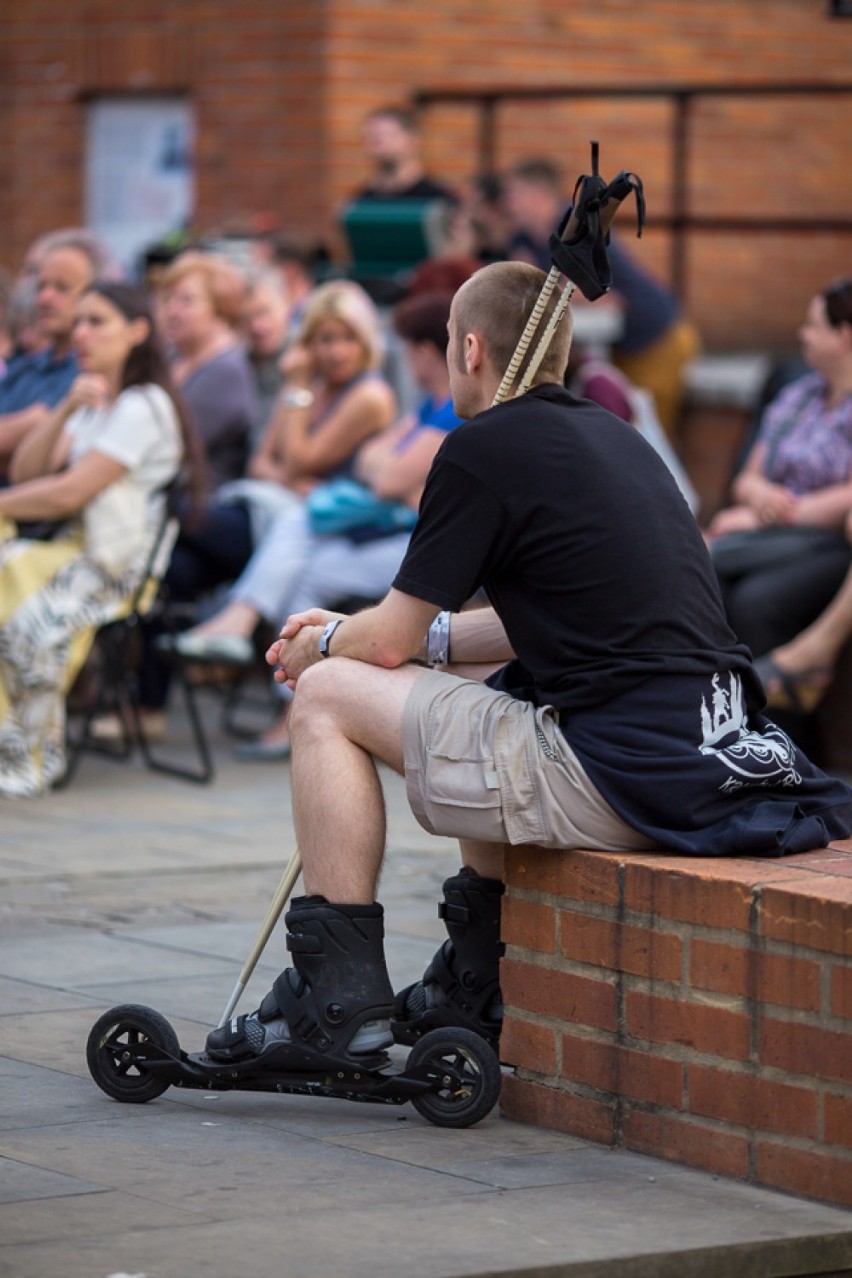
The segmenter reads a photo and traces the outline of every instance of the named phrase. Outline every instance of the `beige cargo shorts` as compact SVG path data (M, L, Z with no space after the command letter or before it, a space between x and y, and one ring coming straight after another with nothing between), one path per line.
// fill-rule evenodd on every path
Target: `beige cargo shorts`
M550 707L536 707L479 683L430 669L417 680L406 701L403 718L403 743L408 801L417 820L428 832L460 838L508 844L537 844L547 848L579 848L627 851L653 846L649 840L624 822L595 788L559 728L557 713Z

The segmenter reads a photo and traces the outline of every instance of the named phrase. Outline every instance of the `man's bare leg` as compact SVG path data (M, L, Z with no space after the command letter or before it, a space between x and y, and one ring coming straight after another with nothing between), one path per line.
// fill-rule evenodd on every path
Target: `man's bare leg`
M377 881L384 853L386 827L384 798L373 755L401 774L404 769L402 741L403 709L412 686L425 671L417 665L388 670L340 658L310 667L300 679L290 715L290 730L293 743L292 783L296 839L302 855L306 891L311 895L322 895L338 904L367 904L375 901Z
M404 707L413 684L425 673L421 666L409 665L390 670L338 657L309 668L300 679L290 714L290 733L293 744L292 783L296 839L302 855L306 891L343 904L364 904L374 901L384 851L386 830L384 799L373 756L400 773L404 772L402 729ZM469 842L471 866L487 877L502 877L502 845ZM449 668L449 672L467 678L483 679L496 668L491 664Z
M472 840L459 840L462 865L472 868L482 877L503 880L504 845ZM459 665L448 666L448 671L462 678L472 679L481 682L501 667L494 664Z
M388 670L341 658L309 667L300 678L290 717L293 740L293 798L296 835L303 859L306 896L292 903L286 922L298 932L293 968L281 974L257 1011L210 1032L206 1050L215 1059L226 1061L262 1057L285 1067L300 1058L290 1035L317 1018L318 1006L310 980L340 982L340 1004L350 1011L349 1020L335 1031L325 1030L326 1051L360 1054L383 1050L390 1040L389 1015L393 999L382 952L383 925L380 906L374 903L386 836L384 798L375 762L377 758L401 773L404 768L402 730L404 707L413 685L425 672L417 665ZM470 1025L496 1043L501 1022L498 1010L499 904L503 884L462 870L453 894L471 906L476 925L462 953L469 954L478 973L473 987L467 984L463 1006L426 1012L426 1021ZM497 868L502 848L466 842L465 847L484 873ZM346 964L357 960L361 974L357 996L347 987ZM333 921L338 942L332 952L323 950L329 920ZM339 972L333 971L341 938L346 937L347 954ZM405 1027L418 1037L424 1020L421 1015ZM401 992L396 1002L406 1022L410 1020L404 1009L408 991ZM313 938L307 949L305 932Z
M270 1068L304 1069L305 1054L313 1052L319 1064L345 1055L357 1060L383 1051L391 1043L390 1016L394 998L383 954L383 912L374 897L384 851L385 831L384 801L373 755L401 771L402 765L402 714L410 688L423 671L419 666L388 670L341 658L310 667L300 678L291 711L293 750L293 794L296 834L303 861L306 896L292 900L286 918L293 966L282 972L256 1012L236 1018L207 1035L207 1052L213 1059L225 1062L253 1059L267 1062ZM329 1020L328 1007L337 1011Z
M474 870L483 877L502 880L504 876L504 870L503 866L505 845L469 840L459 840L462 864Z

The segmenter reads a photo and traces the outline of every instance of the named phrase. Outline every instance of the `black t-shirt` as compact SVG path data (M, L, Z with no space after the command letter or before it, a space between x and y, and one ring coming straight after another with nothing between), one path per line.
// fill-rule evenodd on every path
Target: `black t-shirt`
M419 521L394 585L398 590L455 611L481 587L496 610L539 701L569 713L601 704L655 674L704 673L725 669L751 670L747 649L738 644L725 618L715 575L697 525L667 468L636 430L591 402L578 399L557 385L547 385L481 414L452 431L438 452L424 491Z
M709 855L776 853L818 846L852 831L852 791L812 766L780 730L758 713L764 698L746 647L738 643L725 617L715 575L696 522L665 465L636 430L590 401L578 400L560 386L548 385L485 412L456 428L441 445L424 489L419 520L393 587L453 611L482 587L502 621L517 657L488 682L514 696L557 709L562 730L599 790L628 823L671 850Z

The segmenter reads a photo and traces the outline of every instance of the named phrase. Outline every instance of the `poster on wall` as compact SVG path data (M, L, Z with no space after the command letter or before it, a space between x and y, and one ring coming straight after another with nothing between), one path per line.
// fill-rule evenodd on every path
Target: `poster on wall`
M146 248L192 222L194 198L193 152L194 148L194 122L190 103L178 98L104 99L92 103L88 108L86 162L86 223L107 245L131 276L139 276L140 255Z

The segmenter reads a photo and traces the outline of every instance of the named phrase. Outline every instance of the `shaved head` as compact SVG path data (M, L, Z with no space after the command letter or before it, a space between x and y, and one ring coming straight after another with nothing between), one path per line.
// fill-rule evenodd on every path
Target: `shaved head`
M498 262L480 269L457 292L453 303L458 362L463 366L465 334L476 333L483 343L493 371L501 377L509 364L546 279L545 273L536 267L522 262ZM533 380L533 384L563 383L572 337L572 321L569 309L558 326ZM546 307L538 331L543 330L559 298L559 291L555 290ZM531 345L531 351L536 347L535 337Z

